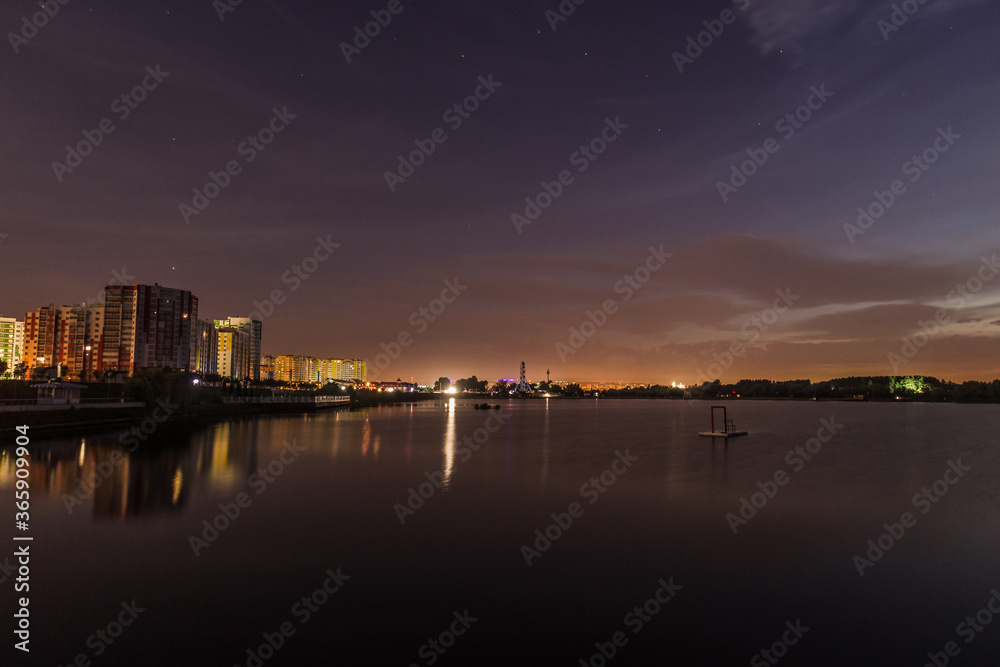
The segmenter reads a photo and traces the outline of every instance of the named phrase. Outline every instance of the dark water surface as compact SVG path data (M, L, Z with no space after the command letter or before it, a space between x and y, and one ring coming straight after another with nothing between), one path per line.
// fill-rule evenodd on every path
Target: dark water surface
M923 665L953 641L953 665L1000 665L1000 615L987 610L994 589L1000 590L1000 406L805 402L728 402L729 416L751 435L724 443L696 436L709 427L707 402L585 400L515 401L489 413L458 402L236 421L209 426L161 425L138 452L116 459L121 433L37 442L31 469L31 654L13 651L14 575L0 572L5 664L70 665L81 654L94 665L602 665L598 644L620 665ZM0 460L1 558L13 554L14 470L11 448ZM883 556L860 572L856 559L907 511L913 516ZM215 535L204 526L240 498L246 506ZM739 512L742 497L764 505L743 525L725 517ZM403 511L423 482L426 498L416 511ZM280 647L253 658L268 633ZM816 435L813 450L810 461L794 453ZM78 483L96 477L97 489L89 495ZM463 443L481 428L477 452ZM547 528L554 541L534 543Z

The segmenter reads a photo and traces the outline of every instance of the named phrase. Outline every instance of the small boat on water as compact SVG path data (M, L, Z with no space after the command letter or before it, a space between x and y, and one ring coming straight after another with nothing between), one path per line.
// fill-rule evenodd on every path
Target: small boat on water
M699 432L699 436L728 438L748 435L748 431L739 431L735 429L734 421L727 418L726 406L711 406L711 431ZM716 414L717 409L722 411L721 418L717 425L722 428L717 430Z

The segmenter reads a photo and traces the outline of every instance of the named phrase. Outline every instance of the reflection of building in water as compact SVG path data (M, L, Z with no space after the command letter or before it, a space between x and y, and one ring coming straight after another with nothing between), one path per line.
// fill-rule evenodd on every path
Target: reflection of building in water
M337 410L333 415L334 420L339 422L352 421L358 421L365 422L369 417L369 413L373 410L370 408L363 408L365 409L353 410Z
M93 494L93 515L126 518L180 509L186 503L189 488L184 471L191 468L187 455L179 451L164 451L153 455L128 455L112 468L111 474L98 485ZM111 463L111 458L105 458L106 463Z
M373 458L377 462L380 446L380 436L377 434L373 434L372 427L372 422L367 417L363 426L362 437L362 456L367 458L370 448L373 452Z
M116 437L106 437L96 440L83 438L72 444L59 444L32 450L31 487L34 493L55 498L73 515L84 515L88 504L92 505L92 515L124 518L180 509L187 501L192 465L189 450L167 449L139 454L130 453L119 445ZM6 450L0 454L0 485L14 484L13 457Z
M58 495L64 492L74 492L77 487L77 479L84 463L79 457L80 448L66 444L42 450L32 448L30 471L31 492L40 495ZM16 480L15 449L0 451L0 488L13 487Z
M212 486L226 488L235 488L246 483L247 478L257 469L257 442L259 427L259 419L222 422L190 435L191 450L195 463L194 472L199 478L207 476Z

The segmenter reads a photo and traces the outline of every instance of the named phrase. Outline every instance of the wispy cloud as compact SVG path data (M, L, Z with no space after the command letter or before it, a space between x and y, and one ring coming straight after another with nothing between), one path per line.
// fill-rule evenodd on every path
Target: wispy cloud
M777 51L786 50L796 54L802 53L810 44L818 42L823 37L835 31L868 25L873 27L873 34L878 34L874 27L878 19L888 19L893 10L893 4L889 2L873 3L863 3L858 0L754 0L750 8L742 15L753 31L753 42L763 55ZM932 19L939 20L944 16L970 8L989 4L991 0L936 0L921 6L917 13L907 18L918 22Z
M859 4L858 0L756 0L747 11L744 16L754 32L753 41L763 54L785 49L800 52L807 41L834 28L853 13Z

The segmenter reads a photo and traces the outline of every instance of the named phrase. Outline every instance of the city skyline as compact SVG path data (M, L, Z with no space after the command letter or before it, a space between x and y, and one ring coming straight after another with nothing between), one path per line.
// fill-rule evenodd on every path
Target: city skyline
M739 336L727 345L712 352L712 357L698 369L695 377L685 377L680 374L666 372L659 377L630 378L622 376L615 377L607 376L598 378L572 376L557 382L607 386L679 385L694 386L719 379L728 384L742 379L765 378L781 381L797 379L825 380L837 377L898 376L929 375L947 381L992 380L997 378L988 374L978 377L937 375L921 372L919 365L914 369L910 363L948 320L940 315L919 321L920 328L914 336L905 337L898 351L889 352L890 372L846 372L816 376L800 375L784 377L775 377L764 374L740 374L739 369L745 366L742 362L754 347L766 353L766 346L762 348L759 340L764 332L783 315L792 309L799 297L787 289L775 291L776 296L771 306L749 318ZM275 354L260 342L264 319L229 315L225 319L196 317L196 324L210 327L220 335L226 331L234 331L230 326L245 328L252 333L246 341L246 353L258 363L249 365L247 378L260 372L260 359L301 358L325 362L344 361L366 365L371 376L364 378L370 381L387 381L408 379L424 386L429 386L440 377L448 377L453 380L477 375L498 380L517 376L505 368L495 374L482 374L473 369L453 363L449 367L456 370L450 373L441 373L432 369L426 376L393 374L392 367L405 352L407 339L392 340L382 344L374 357L367 359L353 358L349 355L305 354L298 350L294 351L284 350L282 354ZM586 344L590 329L583 326L572 328L565 342L557 344L556 354L574 354L580 341ZM40 308L61 314L74 310L99 308L98 321L103 313L103 300L90 298L80 303L57 306L54 302ZM215 358L221 359L214 342L210 356L213 361L210 371L200 368L204 354L197 343L192 346L190 370L200 373L215 373ZM10 355L7 349L17 339L13 333L14 323L20 325L23 333L25 322L0 313L0 320L5 320L10 330L0 342L0 352L4 352L3 359ZM116 292L126 289L141 287L177 292L178 289L160 285L124 285L117 283L104 287ZM971 297L969 289L959 284L949 295L949 299L967 299ZM583 324L598 322L600 311L607 316L616 313L597 308L589 312ZM26 343L21 333L22 356L35 358ZM983 256L981 267L987 269L1000 267ZM85 326L88 338L95 333L88 314ZM531 379L532 385L541 382L540 373L551 374L551 365L544 371L537 371L539 379ZM342 379L339 374L332 373L325 375L332 379ZM28 311L25 316L39 317L37 312ZM199 299L193 295L196 311ZM260 310L250 314L261 317ZM325 377L317 369L316 377ZM356 377L352 369L348 376ZM254 352L250 353L252 339ZM599 327L595 324L595 332Z
M522 360L533 375L655 383L921 374L956 381L999 378L1000 291L995 236L998 57L993 46L999 11L979 0L943 1L906 11L849 0L793 5L775 0L720 2L717 7L642 5L644 21L627 20L616 7L586 4L564 13L556 4L528 0L503 7L401 4L398 15L360 2L319 8L288 4L159 8L120 3L90 9L68 4L32 33L21 20L38 9L12 5L0 9L0 21L14 36L2 75L15 132L4 147L3 173L9 204L0 222L0 278L3 315L18 318L42 304L84 303L106 284L163 284L194 291L213 315L261 315L265 351L363 359L380 380L513 376Z

